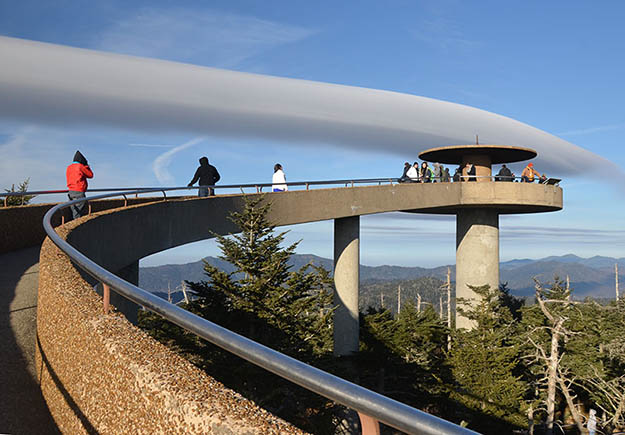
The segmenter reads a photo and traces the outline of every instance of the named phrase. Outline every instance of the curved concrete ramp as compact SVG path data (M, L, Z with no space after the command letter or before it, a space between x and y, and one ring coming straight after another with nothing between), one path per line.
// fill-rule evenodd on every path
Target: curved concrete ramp
M561 187L526 183L467 183L410 183L376 186L368 186L294 191L264 194L266 201L272 204L268 219L278 226L397 211L420 213L453 214L464 208L495 208L499 214L549 212L562 209L562 191ZM227 234L238 230L229 218L229 212L242 210L245 196L255 195L232 195L220 195L208 198L180 198L140 205L103 213L96 219L84 221L72 231L67 240L89 258L114 273L146 256L175 247L200 240L212 238L216 234ZM95 243L94 235L98 236L107 243Z
M297 429L217 383L205 373L134 327L120 314L104 314L101 300L69 259L48 239L42 245L38 303L38 335L36 360L42 369L38 375L43 393L59 427L69 433L97 431L111 433L133 432L158 433L182 432L203 433L300 433ZM435 183L352 187L266 194L264 199L272 204L268 219L279 226L395 211L454 214L477 208L492 208L498 213L547 212L562 209L562 189L556 186L535 185L527 183ZM191 242L238 231L228 215L245 207L245 195L220 195L208 198L179 198L99 212L68 223L57 229L58 234L89 259L115 274L128 268L147 255Z
M39 267L38 267L40 246L34 247L0 255L0 347L2 354L0 361L0 433L21 434L41 434L58 433L36 379L34 353L35 353L37 296Z

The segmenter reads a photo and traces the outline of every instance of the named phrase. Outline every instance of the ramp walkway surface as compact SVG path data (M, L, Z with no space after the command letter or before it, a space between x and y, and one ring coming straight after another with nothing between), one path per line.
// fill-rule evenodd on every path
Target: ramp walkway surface
M0 364L0 434L54 434L59 433L49 412L36 379L35 354L38 277L39 271L38 267L40 246L0 254L0 347L1 351Z

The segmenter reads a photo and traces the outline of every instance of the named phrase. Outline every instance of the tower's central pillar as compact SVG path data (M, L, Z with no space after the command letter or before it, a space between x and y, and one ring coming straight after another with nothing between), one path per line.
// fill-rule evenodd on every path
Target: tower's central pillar
M485 154L484 155L476 154L470 154L463 156L462 160L463 168L463 176L468 176L465 164L469 163L474 165L476 170L476 181L481 182L490 182L492 173L492 161L490 156Z
M481 286L487 284L496 289L499 285L499 240L498 213L495 209L483 208L469 208L459 210L457 214L456 245L456 289L457 307L467 307L466 303L462 304L458 301L459 297L476 302L480 297L467 286ZM456 309L456 328L472 329L475 324L463 316Z
M359 281L359 216L340 218L334 220L334 276L335 288L334 303L337 307L334 313L334 354L338 356L347 355L357 352L359 348L359 314L358 303Z

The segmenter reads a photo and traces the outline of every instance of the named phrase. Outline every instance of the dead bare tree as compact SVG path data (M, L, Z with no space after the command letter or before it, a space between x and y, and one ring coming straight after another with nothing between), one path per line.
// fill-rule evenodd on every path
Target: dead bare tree
M583 433L583 419L574 402L575 397L571 393L572 379L567 379L561 368L561 362L564 355L560 348L560 341L574 334L564 326L570 318L558 310L549 309L557 304L574 305L575 302L570 301L568 290L565 300L553 299L545 299L543 295L544 291L539 282L535 279L536 301L542 313L548 321L548 325L534 328L528 335L528 340L535 349L535 354L526 356L544 365L545 369L545 375L541 382L546 383L547 393L545 401L547 418L546 424L548 435L553 434L553 427L555 420L555 409L557 388L559 387L566 401L572 416L579 430ZM548 348L532 338L532 333L542 329L547 332L550 338Z
M607 380L594 368L595 376L585 381L592 387L595 394L598 394L604 397L605 406L599 403L594 404L601 409L605 416L612 416L603 420L605 425L620 426L625 426L625 375L609 380Z
M447 290L447 325L450 332L452 327L451 308L451 282L450 278L451 274L449 266L447 269L447 278L446 282ZM448 342L447 344L448 350L451 350L451 334L448 334Z
M615 263L615 286L616 300L618 303L619 299L619 289L618 270L618 263Z

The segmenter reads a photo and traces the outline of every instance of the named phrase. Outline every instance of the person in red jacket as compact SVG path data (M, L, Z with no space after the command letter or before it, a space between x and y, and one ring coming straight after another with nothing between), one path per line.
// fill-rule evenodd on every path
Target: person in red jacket
M68 192L68 199L73 200L81 198L85 198L85 194L88 185L87 178L93 178L93 173L85 157L77 150L73 159L73 163L68 166L66 170L66 176ZM85 213L87 201L84 201L71 206L72 215L73 219L83 216Z

